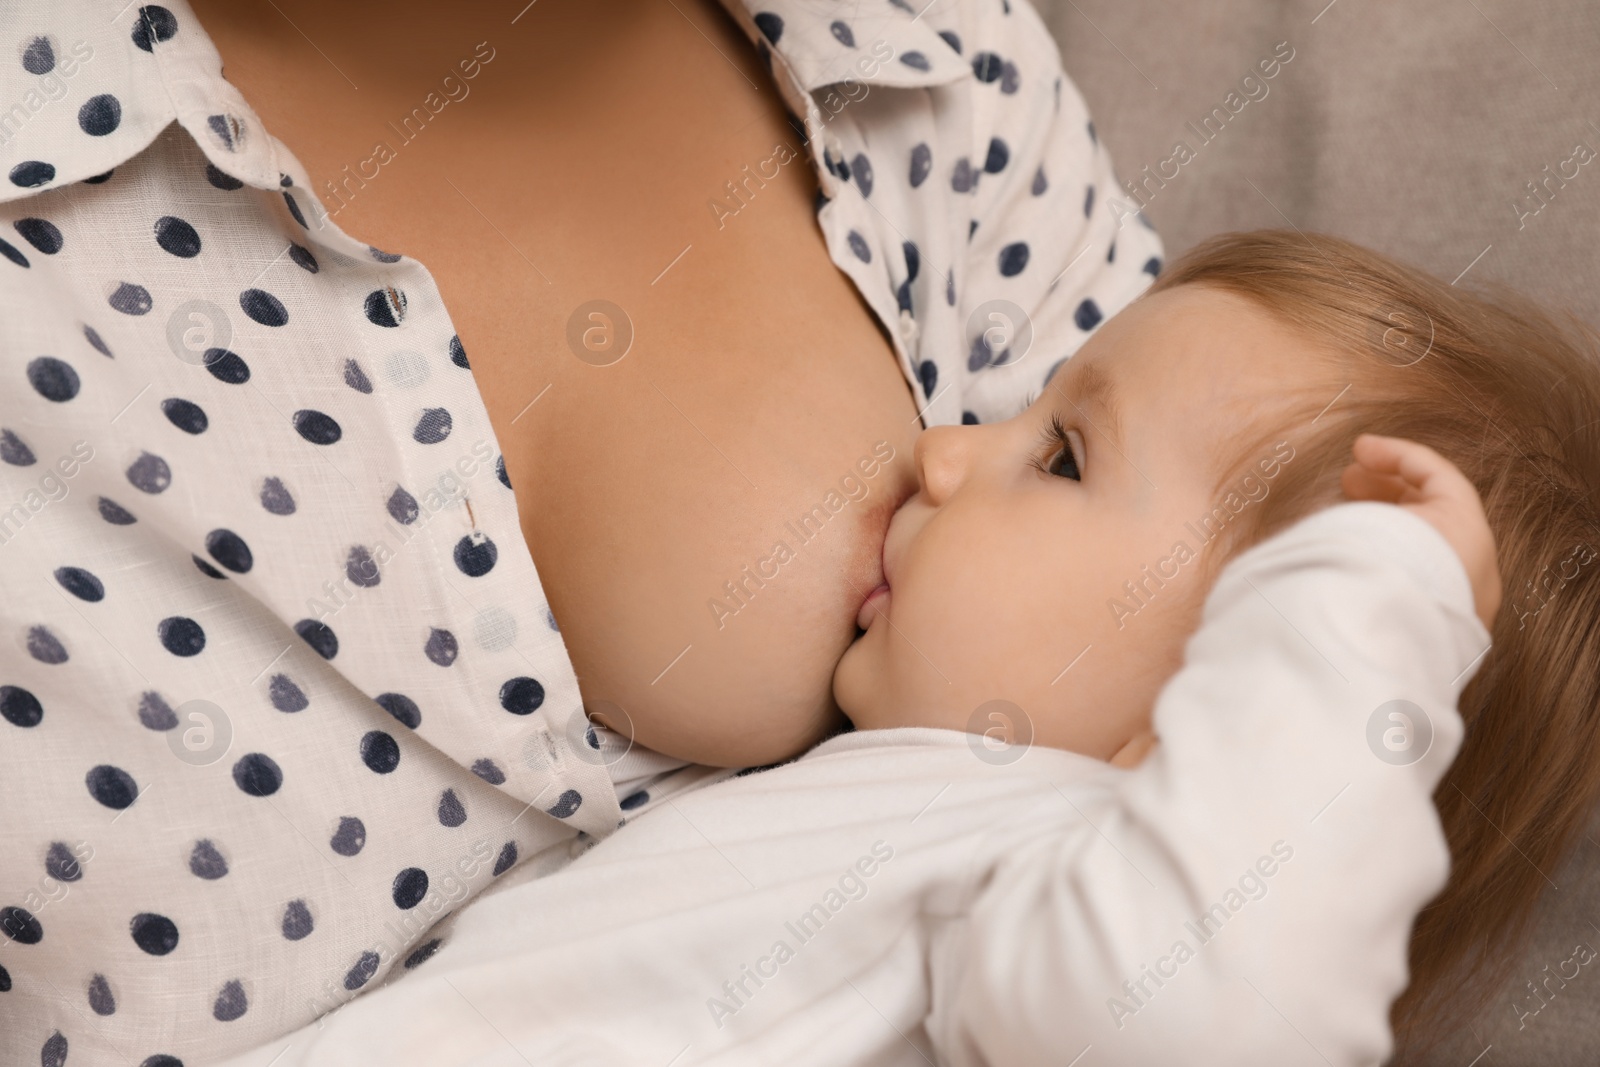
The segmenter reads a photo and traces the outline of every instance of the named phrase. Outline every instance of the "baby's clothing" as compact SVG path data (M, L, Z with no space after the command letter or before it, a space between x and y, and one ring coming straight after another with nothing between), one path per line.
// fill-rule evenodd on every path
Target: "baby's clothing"
M443 917L494 883L540 875L708 770L637 752L616 769L592 745L572 668L519 525L516 498L463 345L428 269L399 250L376 250L326 217L336 205L222 74L220 57L184 0L23 0L0 18L0 805L0 1057L84 1064L193 1061L281 1035L429 957ZM818 222L831 256L882 324L927 425L1008 418L1107 319L1146 289L1161 265L1156 234L1105 209L1113 167L1039 17L1024 0L938 5L802 0L726 0L794 113L788 151L807 154L819 181ZM535 24L483 8L485 42L461 57L460 87L494 78L496 45ZM448 123L475 104L424 78L422 121ZM746 224L737 190L708 190L707 214L728 228ZM763 160L737 186L756 196ZM419 135L413 115L388 145ZM1026 354L1014 310L1030 319Z
M263 1047L236 1067L353 1064L866 1064L1258 1064L1375 1065L1391 1050L1387 1009L1405 984L1410 923L1447 877L1448 852L1430 796L1461 741L1456 699L1489 645L1463 566L1442 535L1395 505L1363 502L1328 508L1239 556L1221 573L1181 667L1155 704L1156 750L1133 771L1053 748L991 749L980 736L922 727L838 735L791 764L683 793L612 835L556 877L488 895L460 918L453 938L428 965L296 1036Z

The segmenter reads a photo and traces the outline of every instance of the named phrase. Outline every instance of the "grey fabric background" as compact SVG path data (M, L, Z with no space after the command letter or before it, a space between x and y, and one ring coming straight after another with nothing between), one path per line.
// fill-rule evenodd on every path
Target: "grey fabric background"
M1530 5L1501 0L1224 0L1177 4L1143 0L1035 0L1060 45L1066 69L1083 93L1122 178L1132 178L1171 156L1178 139L1197 149L1196 157L1146 199L1172 258L1210 234L1233 230L1291 226L1343 236L1452 280L1470 267L1467 279L1499 280L1600 326L1600 296L1593 267L1600 228L1600 157L1578 168L1537 214L1518 220L1517 202L1538 206L1525 184L1557 170L1580 142L1600 152L1600 2L1558 0ZM1557 887L1544 896L1535 933L1510 982L1471 1026L1419 1064L1427 1067L1600 1065L1600 958L1584 968L1521 1026L1513 1002L1536 1005L1523 983L1542 980L1583 941L1600 951L1600 832L1597 824L1562 870L1544 872ZM1199 121L1285 40L1295 56L1204 148L1184 123Z

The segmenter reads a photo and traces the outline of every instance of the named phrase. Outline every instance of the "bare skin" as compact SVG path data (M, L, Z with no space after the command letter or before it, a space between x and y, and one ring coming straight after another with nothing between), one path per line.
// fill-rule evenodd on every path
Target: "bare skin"
M517 493L521 523L591 713L655 750L704 763L752 766L797 754L842 721L829 689L833 668L855 635L857 609L879 580L880 547L892 510L915 489L916 405L886 338L849 280L832 265L813 215L814 173L762 61L717 0L541 0L517 15L525 0L440 5L421 1L194 0L192 7L224 59L225 74L305 167L336 225L364 242L419 259L435 277L469 357ZM894 453L868 486L720 628L708 602L772 550L789 523L819 501L882 440ZM599 297L622 307L635 335L626 357L603 368L578 360L567 344L568 319L579 305ZM746 165L769 159L782 143L797 155L721 230L706 202ZM451 73L467 87L408 144L392 129ZM397 149L375 178L335 199L325 185L369 158L380 138ZM464 83L457 64L493 49L493 57Z

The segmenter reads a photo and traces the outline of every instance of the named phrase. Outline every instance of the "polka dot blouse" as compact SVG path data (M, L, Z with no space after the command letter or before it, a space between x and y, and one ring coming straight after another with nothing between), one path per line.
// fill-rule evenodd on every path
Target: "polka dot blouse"
M515 497L464 348L428 272L410 257L370 247L334 226L303 168L221 75L219 56L188 7L77 0L23 0L0 25L0 804L0 1059L177 1067L263 1043L424 962L443 943L450 913L497 880L544 876L660 798L719 774L620 746L585 721L573 670L519 527ZM1162 265L1154 231L1107 208L1112 166L1037 14L1022 0L982 0L923 15L903 0L725 0L766 61L791 114L791 152L810 158L820 179L817 216L832 256L885 325L928 425L1009 418L1102 321L1145 290ZM737 212L737 188L707 209Z

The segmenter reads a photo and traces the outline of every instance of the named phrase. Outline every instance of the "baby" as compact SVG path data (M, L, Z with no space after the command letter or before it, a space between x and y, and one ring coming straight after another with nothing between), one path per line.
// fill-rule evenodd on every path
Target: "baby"
M1003 424L931 429L917 443L918 491L895 515L883 549L883 582L862 604L860 637L837 666L835 696L856 726L788 764L704 786L650 810L555 877L486 892L429 964L259 1058L277 1063L536 1063L1371 1064L1392 1053L1391 1006L1412 976L1423 988L1399 1004L1401 1037L1417 1045L1468 1003L1438 991L1484 989L1495 968L1464 963L1473 944L1504 952L1536 899L1513 859L1557 859L1595 797L1596 581L1570 551L1592 534L1600 373L1588 344L1513 298L1474 298L1338 239L1275 232L1218 238L1194 251L1086 344L1025 411ZM1542 819L1542 837L1500 850L1437 789L1442 780L1508 832ZM1495 767L1480 737L1541 771ZM1492 916L1467 907L1486 884L1504 907ZM1517 609L1500 612L1503 571Z

